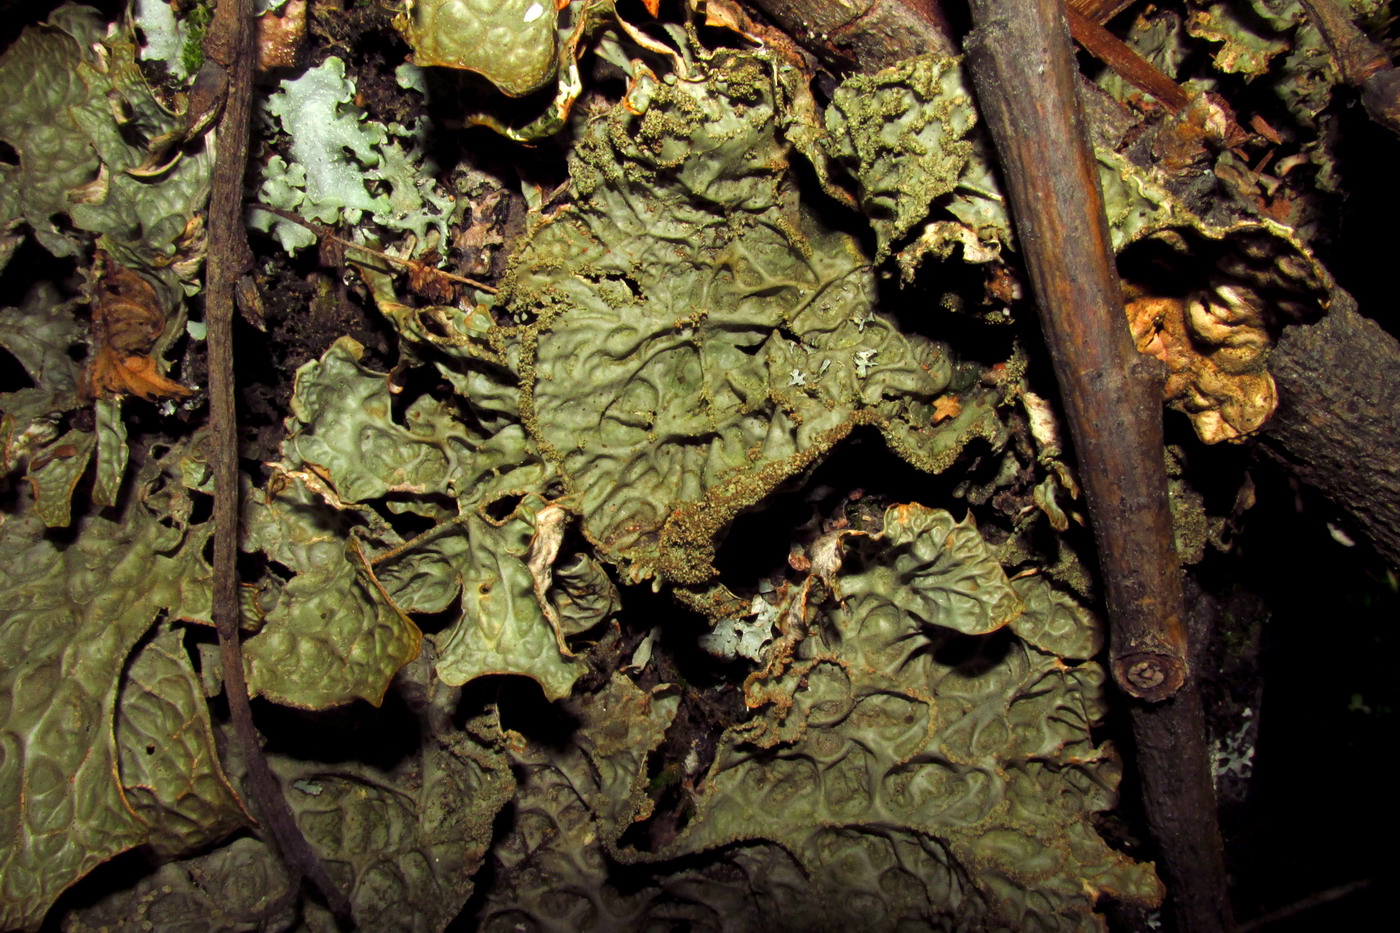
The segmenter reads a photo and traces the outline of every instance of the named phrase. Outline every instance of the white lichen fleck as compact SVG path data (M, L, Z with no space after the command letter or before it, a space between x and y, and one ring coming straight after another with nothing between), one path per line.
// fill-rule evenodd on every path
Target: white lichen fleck
M1216 740L1212 765L1212 777L1216 783L1227 773L1243 779L1248 779L1252 774L1257 734L1257 723L1253 718L1251 709L1247 708L1242 713L1243 721L1237 730Z
M753 661L761 661L763 647L772 641L774 627L779 615L779 609L762 596L756 596L752 599L750 614L739 619L724 619L717 623L713 630L700 638L700 646L715 656L729 660L741 656Z

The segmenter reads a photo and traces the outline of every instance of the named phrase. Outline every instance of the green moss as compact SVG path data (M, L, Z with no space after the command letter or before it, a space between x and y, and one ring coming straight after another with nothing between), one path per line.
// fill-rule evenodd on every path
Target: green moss
M188 30L187 37L181 52L181 63L187 74L196 74L205 62L204 40L213 16L212 5L206 0L195 0L194 6L189 10L184 21Z

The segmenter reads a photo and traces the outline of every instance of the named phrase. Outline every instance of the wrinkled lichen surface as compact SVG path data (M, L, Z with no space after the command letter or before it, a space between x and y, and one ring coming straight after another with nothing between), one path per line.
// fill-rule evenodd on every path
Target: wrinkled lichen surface
M538 109L505 120L502 100L459 117L518 141L562 134L561 188L494 174L466 147L455 166L427 113L411 126L377 117L341 47L266 87L249 180L261 203L337 230L316 306L352 288L393 342L343 335L303 360L280 403L284 420L244 439L241 591L248 688L276 720L268 755L303 831L351 899L362 930L441 930L472 900L481 929L1095 929L1099 898L1150 906L1163 896L1153 869L1101 841L1090 818L1114 806L1120 762L1092 730L1105 717L1102 629L1073 531L1083 521L1056 414L1015 341L985 339L1027 310L1010 262L1016 245L960 61L925 57L838 84L820 106L795 58L750 33L736 9L631 23L613 4L416 0L396 20L419 67L470 70ZM144 39L76 4L25 30L0 59L0 135L16 156L0 164L0 261L39 248L75 269L0 312L0 345L22 365L28 383L0 396L7 505L0 544L0 925L31 930L98 864L140 847L150 870L60 905L51 918L66 929L334 929L253 828L222 710L209 619L209 474L201 408L203 210L216 141L204 136L172 149L192 75L173 61L208 10L139 2ZM1273 408L1267 353L1281 326L1317 315L1324 277L1301 234L1268 214L1203 217L1161 172L1104 149L1099 164L1115 248L1190 273L1131 279L1128 317L1140 348L1168 364L1167 396L1209 441L1247 436ZM1153 60L1178 63L1186 37L1218 44L1221 71L1258 75L1279 64L1278 29L1302 27L1288 9L1245 24L1219 4L1201 6L1187 22L1148 16L1130 34ZM319 240L322 230L250 208L261 275ZM433 266L486 244L510 250L493 290ZM771 515L781 554L726 562L758 518ZM836 489L815 478L851 450L877 465ZM929 279L969 282L986 275L986 294L926 299ZM394 84L411 104L441 83L403 65ZM901 469L922 477L930 502L884 492ZM510 243L493 224L513 197L522 204Z

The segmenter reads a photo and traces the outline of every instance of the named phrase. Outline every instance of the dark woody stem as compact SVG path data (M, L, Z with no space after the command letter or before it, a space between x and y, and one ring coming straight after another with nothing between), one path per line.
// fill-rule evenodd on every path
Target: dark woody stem
M1075 447L1098 550L1111 629L1111 667L1119 688L1142 701L1130 704L1149 824L1160 846L1179 929L1199 933L1228 930L1232 925L1199 697L1188 678L1188 646L1181 572L1175 548L1163 455L1161 378L1155 361L1136 353L1128 326L1093 155L1078 107L1075 64L1062 0L971 0L974 28L965 42L979 105L998 149L1018 238L1031 282Z
M206 267L206 316L209 380L209 458L214 490L214 533L212 614L219 641L225 696L259 814L292 872L311 881L342 925L354 926L347 896L334 884L297 825L263 752L250 710L240 640L237 558L239 531L239 479L232 326L236 283L248 270L251 260L243 220L242 192L247 156L253 85L254 56L251 0L220 0L206 40L206 68L221 73L216 77L226 88L226 97L216 136L216 151L208 220L208 255Z

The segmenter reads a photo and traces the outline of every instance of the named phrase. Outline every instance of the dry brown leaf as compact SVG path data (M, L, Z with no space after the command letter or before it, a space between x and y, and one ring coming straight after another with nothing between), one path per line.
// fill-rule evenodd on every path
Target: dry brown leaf
M85 398L112 398L130 394L148 400L159 398L182 398L194 394L191 390L165 377L149 353L165 328L166 318L152 286L138 274L118 264L100 252L97 261L106 267L99 284L92 317L92 340L94 352L80 379L80 391Z
M727 28L751 40L763 44L754 25L744 10L732 0L709 0L705 7L705 25L713 27Z
M423 261L411 260L406 263L409 288L415 293L437 304L448 305L455 303L459 288L458 284L435 267L438 257L434 250L424 254Z

